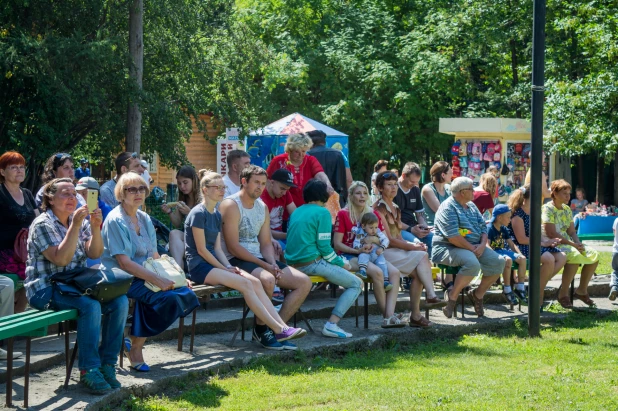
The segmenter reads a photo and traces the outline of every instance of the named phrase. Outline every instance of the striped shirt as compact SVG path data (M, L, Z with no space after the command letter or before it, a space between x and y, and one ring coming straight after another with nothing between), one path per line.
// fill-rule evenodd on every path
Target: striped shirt
M68 228L64 226L51 210L47 210L36 218L31 224L27 241L28 257L24 285L28 299L41 290L51 286L50 278L53 274L86 266L86 242L92 237L89 221L84 219L81 226L76 250L69 264L65 267L57 266L45 258L43 252L53 246L59 246L67 234ZM69 216L69 227L73 217Z
M450 244L447 238L452 238L461 235L472 244L479 244L481 238L487 231L487 227L482 215L476 206L471 202L467 202L467 209L457 202L454 197L448 197L440 206L436 213L436 217L434 223L434 233L433 244Z

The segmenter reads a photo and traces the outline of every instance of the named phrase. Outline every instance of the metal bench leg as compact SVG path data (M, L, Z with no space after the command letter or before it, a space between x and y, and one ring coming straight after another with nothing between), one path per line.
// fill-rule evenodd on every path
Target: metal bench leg
M14 338L12 337L8 339L7 348L7 371L6 394L6 407L12 407L12 389L13 367L13 352Z
M197 309L196 307L193 311L192 318L191 336L190 343L190 352L193 353L194 344L194 340L196 328L196 321Z
M571 282L570 295L571 304L573 304L574 300L575 284L575 278L574 276Z
M238 334L242 329L242 338L244 341L244 329L245 319L248 314L249 310L245 303L245 305L243 309L243 315L240 322L239 321L240 327L235 328L237 329L236 330L233 335L230 342L230 347L232 347L233 346Z
M66 368L66 376L64 385L64 389L67 389L69 383L70 377L74 363L78 349L78 344L77 339L76 339L72 353L69 362L67 362Z
M464 318L464 314L465 298L465 287L461 292L461 315L462 319Z
M301 319L306 325L309 330L313 333L315 333L310 323L300 308L298 310L298 314L300 314ZM294 327L296 328L296 323L295 321ZM296 314L294 315L295 319L296 319Z
M26 354L25 365L24 388L24 408L28 408L29 404L28 403L29 383L30 371L30 365L31 343L31 337L27 337L26 344Z
M123 368L124 352L124 333L122 338L120 351L119 356L119 367L122 368Z
M368 285L369 285L366 281L364 284L364 328L368 330Z
M68 325L68 321L64 321L62 324L63 332L64 332L65 348L65 355L66 373L65 386L64 384L65 389L68 385L70 374L69 366L70 360L69 339L69 335L68 331L69 329ZM77 345L77 341L76 339L76 343Z
M427 308L427 290L425 289L426 308L425 313L425 318L428 319L429 319L429 308Z
M360 327L359 326L358 311L358 296L357 299L355 301L355 314L356 328Z
M178 351L182 351L183 340L184 334L183 336L184 326L184 317L180 317L179 321L178 336L178 345L177 349Z

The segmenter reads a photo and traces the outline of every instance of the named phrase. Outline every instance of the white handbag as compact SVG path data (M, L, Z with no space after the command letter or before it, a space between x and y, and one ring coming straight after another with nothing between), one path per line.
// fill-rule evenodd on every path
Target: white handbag
M160 258L155 260L151 257L143 262L143 267L159 276L174 282L174 289L187 286L186 277L184 272L174 259L163 253ZM145 284L148 289L154 292L158 292L162 289L150 282L146 281Z

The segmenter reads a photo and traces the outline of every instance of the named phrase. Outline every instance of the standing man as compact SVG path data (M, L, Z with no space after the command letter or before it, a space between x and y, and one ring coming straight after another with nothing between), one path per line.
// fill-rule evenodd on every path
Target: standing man
M102 185L100 189L100 197L103 201L106 204L113 209L120 203L115 199L114 191L118 179L121 175L131 171L138 173L141 177L145 170L137 153L123 152L118 155L115 160L116 176Z
M326 134L320 130L316 130L307 132L313 143L313 147L306 153L315 157L321 165L333 188L339 195L341 207L344 207L347 199L347 181L345 161L342 152L338 150L326 147Z
M80 167L75 170L75 180L79 180L84 177L90 177L91 173L88 160L86 158L82 158L80 161Z
M379 192L376 187L375 184L378 174L388 169L388 160L379 160L374 166L374 172L371 178L371 187L372 191L371 196L371 200L372 204L379 200Z
M283 321L287 322L299 308L310 291L312 285L309 277L299 271L280 262L276 261L270 228L270 217L266 206L260 198L267 184L267 175L265 170L255 165L250 165L241 171L240 176L241 188L239 192L223 200L218 208L221 214L223 239L222 247L231 264L249 273L260 280L267 295L272 296L275 285L292 291L285 298L279 313ZM262 321L257 318L253 336L265 348L296 350L296 346L288 342L278 342Z
M402 235L405 241L413 242L418 239L427 246L427 251L430 258L431 256L433 235L426 224L424 216L424 208L422 202L421 191L419 187L419 183L421 178L421 170L418 164L411 162L406 163L398 180L398 192L394 199L394 203L400 208L402 214L401 219L403 223L403 228Z
M277 169L267 181L266 188L260 197L267 207L270 215L270 228L273 239L277 241L281 246L282 251L285 251L287 234L283 230L283 220L284 212L287 211L287 215L291 215L297 208L288 189L296 186L293 181L293 174L289 171L285 169Z
M239 192L241 188L240 175L243 169L251 164L249 154L242 150L233 150L228 153L226 160L228 168L226 175L223 178L224 185L226 186L224 198L227 198Z

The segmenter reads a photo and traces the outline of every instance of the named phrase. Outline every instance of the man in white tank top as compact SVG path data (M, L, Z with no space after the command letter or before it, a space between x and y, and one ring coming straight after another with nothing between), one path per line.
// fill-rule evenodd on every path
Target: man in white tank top
M260 280L268 296L272 297L275 284L282 288L291 290L284 300L279 314L284 322L288 322L301 306L311 289L312 284L308 276L299 271L276 260L270 229L270 218L268 209L260 197L265 188L267 180L267 172L262 168L251 164L240 173L241 188L239 192L223 200L219 207L222 218L222 247L231 264L251 274ZM254 333L254 338L266 348L271 348L268 340L269 330L259 318ZM297 349L294 345L286 341L282 344L284 349Z

